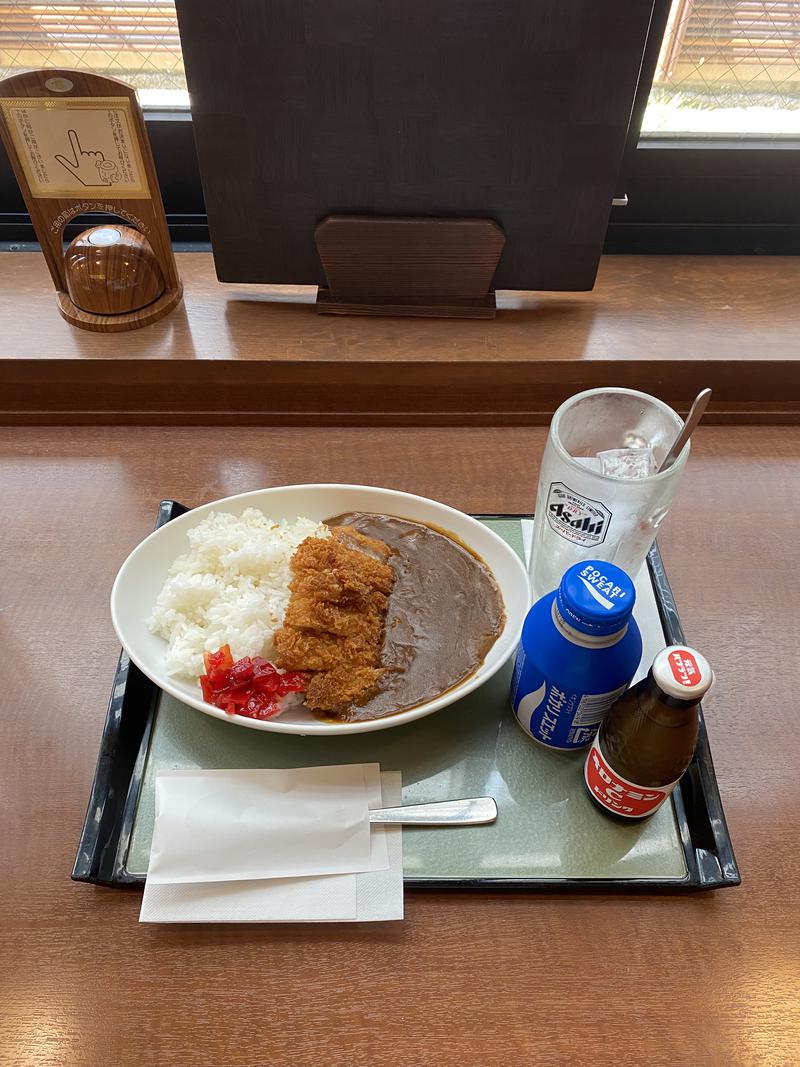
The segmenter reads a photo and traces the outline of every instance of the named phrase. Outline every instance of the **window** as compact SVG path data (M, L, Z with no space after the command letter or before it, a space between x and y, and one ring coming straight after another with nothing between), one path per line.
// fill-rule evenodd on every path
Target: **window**
M19 0L0 0L0 78L36 67L62 67L88 70L117 77L136 87L145 113L160 186L173 240L208 241L208 236L199 174L194 147L181 49L174 0L128 0L124 3L110 3L99 0L65 0L59 3L24 3ZM6 156L0 149L0 240L15 242L36 239ZM64 232L69 239L84 226L84 219L75 219Z
M783 138L800 136L800 0L672 0L642 128L643 137Z
M617 252L677 252L743 254L755 253L800 254L800 138L800 0L655 0L651 25L624 164L617 191L628 195L628 207L612 209L605 250Z
M26 69L51 66L83 69L117 77L137 87L143 107L188 107L188 98L174 4L171 0L129 0L125 3L108 3L101 0L66 1L52 4L23 3L14 0L0 3L0 77L5 77Z
M619 191L629 197L629 206L613 208L606 250L638 252L760 252L800 253L800 16L800 0L653 0L653 18ZM124 3L67 0L53 4L0 0L0 77L38 65L76 67L114 75L137 87L146 115L161 188L173 239L208 240L200 179L196 161L174 0L128 0ZM0 240L33 240L33 233L5 154L0 151Z

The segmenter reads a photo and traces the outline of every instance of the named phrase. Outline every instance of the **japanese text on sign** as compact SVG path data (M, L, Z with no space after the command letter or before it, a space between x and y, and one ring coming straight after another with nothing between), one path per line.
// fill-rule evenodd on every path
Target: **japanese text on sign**
M136 199L149 196L140 149L129 102L126 98L12 98L3 98L0 107L32 195L38 197L59 197L112 195L116 198Z

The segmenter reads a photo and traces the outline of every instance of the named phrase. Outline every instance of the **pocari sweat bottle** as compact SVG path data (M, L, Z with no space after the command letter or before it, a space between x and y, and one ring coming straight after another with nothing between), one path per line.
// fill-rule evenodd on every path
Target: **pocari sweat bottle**
M566 751L589 746L611 704L625 691L638 668L642 652L641 634L632 615L636 589L626 572L612 564L591 560L572 565L565 573L559 587L538 600L530 610L524 624L512 681L511 698L513 711L520 725L533 739L549 747Z

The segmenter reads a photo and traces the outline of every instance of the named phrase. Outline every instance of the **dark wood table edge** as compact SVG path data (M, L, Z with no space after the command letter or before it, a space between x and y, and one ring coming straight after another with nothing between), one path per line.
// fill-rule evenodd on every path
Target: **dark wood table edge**
M729 424L800 424L800 369L790 360L723 361L538 360L534 361L472 360L340 360L101 360L2 360L3 389L0 395L0 425L354 425L545 425L562 401L580 390L615 385L656 394L684 414L699 389L710 387L715 391L705 422Z

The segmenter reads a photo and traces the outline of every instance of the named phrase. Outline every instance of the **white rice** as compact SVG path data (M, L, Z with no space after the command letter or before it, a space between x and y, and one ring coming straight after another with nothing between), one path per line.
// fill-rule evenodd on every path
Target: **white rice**
M191 550L173 562L147 625L153 633L168 641L164 664L169 675L195 678L204 673L202 651L214 651L229 643L234 660L252 654L274 659L273 635L281 627L289 599L290 559L300 543L309 536L326 537L331 533L323 524L306 518L276 521L250 507L240 517L227 513L211 513L187 533Z

